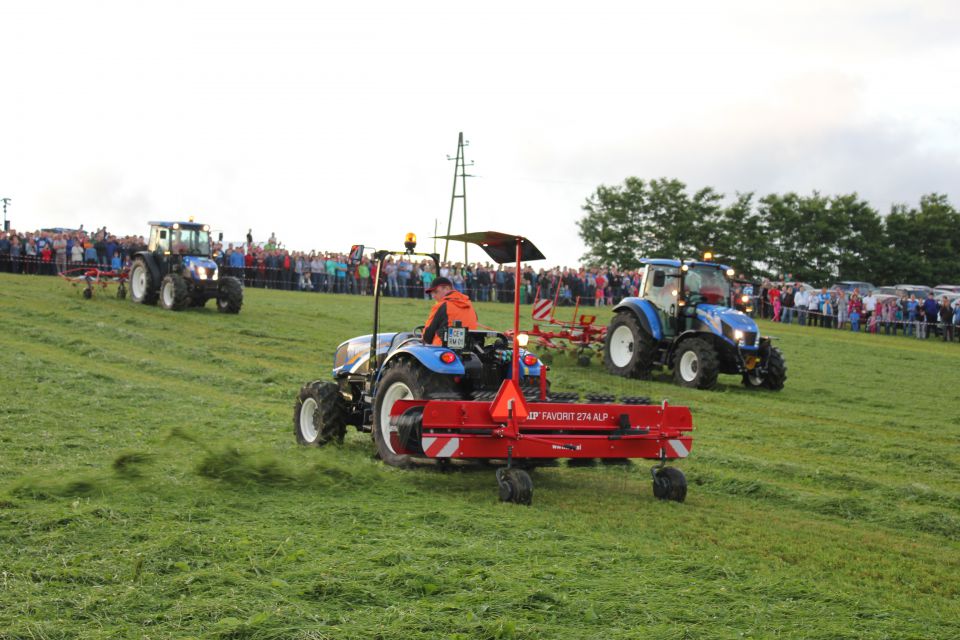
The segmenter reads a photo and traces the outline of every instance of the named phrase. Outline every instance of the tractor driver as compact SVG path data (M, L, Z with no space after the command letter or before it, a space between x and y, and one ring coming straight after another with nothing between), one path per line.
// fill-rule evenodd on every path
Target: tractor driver
M426 344L441 345L443 336L449 327L458 321L469 330L476 329L478 324L477 315L468 296L455 290L450 280L442 276L435 279L426 291L436 302L431 310L424 327L422 340Z

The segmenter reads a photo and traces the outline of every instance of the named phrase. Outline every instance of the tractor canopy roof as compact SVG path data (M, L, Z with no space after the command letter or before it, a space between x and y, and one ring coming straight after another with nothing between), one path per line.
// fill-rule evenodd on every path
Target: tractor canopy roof
M472 243L477 245L484 249L491 259L500 264L516 262L516 249L517 241L521 241L521 261L545 260L545 257L529 239L513 234L491 231L482 231L454 235L436 236L437 239L442 239Z
M641 264L657 266L680 268L683 264L700 267L713 268L724 271L727 271L730 267L719 263L689 260L683 261L675 259L649 259L645 258L640 260Z
M150 221L148 225L169 228L173 228L175 224L180 228L184 229L199 230L205 230L205 226L208 230L209 226L205 224L191 221Z

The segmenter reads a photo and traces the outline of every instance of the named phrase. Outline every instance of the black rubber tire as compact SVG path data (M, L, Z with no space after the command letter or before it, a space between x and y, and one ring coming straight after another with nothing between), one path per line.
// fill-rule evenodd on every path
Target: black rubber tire
M764 357L767 362L761 363L765 370L764 374L752 375L749 373L744 373L742 381L744 386L750 389L754 389L762 387L774 391L779 391L783 389L787 376L787 369L784 358L781 351L777 348L771 347Z
M342 443L346 432L348 407L335 383L324 381L315 381L303 386L300 391L294 407L293 421L295 438L299 444L307 446L321 446L332 441Z
M526 505L532 505L533 489L533 485L532 480L527 472L517 467L502 470L498 473L499 495L500 501Z
M657 470L653 481L653 492L655 497L662 500L672 500L678 502L684 502L687 491L687 483L684 475L679 469L672 467L664 467Z
M153 276L146 262L143 257L138 257L133 260L130 272L130 297L132 302L140 304L152 304L156 303L159 292L159 286L154 280Z
M217 308L219 312L226 313L236 314L240 312L243 302L243 286L240 280L231 276L224 276L220 281L217 299Z
M549 352L544 352L539 357L542 363L550 366L553 362L553 354Z
M93 295L93 290L90 288L84 288L82 291L82 297L85 299L91 299Z
M703 389L711 389L716 386L719 369L719 359L713 346L707 341L701 338L689 338L679 345L674 355L674 380L680 386Z
M577 358L577 365L581 367L589 367L591 362L590 356L585 354L580 354Z
M631 311L619 311L608 326L604 342L603 355L604 364L610 373L623 377L646 379L650 377L654 359L656 346L652 336L642 329L638 317ZM618 341L624 331L629 331L632 341L625 346L632 353L626 362L619 358L620 364L615 363L611 356L611 346L616 347L614 335L616 332Z
M189 293L186 282L182 276L178 274L169 274L162 279L160 287L160 306L166 310L180 311L186 308L189 303Z
M405 360L390 366L383 374L377 388L374 408L372 433L378 455L382 461L391 466L407 469L412 463L412 455L395 453L389 442L389 432L396 427L388 424L380 425L385 412L389 416L389 407L384 406L385 398L391 397L390 403L403 398L403 389L392 389L398 385L406 386L406 398L413 399L448 398L455 397L457 393L452 380L448 377L431 373L419 364ZM398 393L402 397L395 397Z
M764 386L768 389L774 391L779 391L783 389L787 378L787 367L782 352L777 347L772 347L769 354L769 359L766 366L766 374L764 377Z
M127 292L125 284L121 283L118 287L116 294L116 297L121 300L126 299Z

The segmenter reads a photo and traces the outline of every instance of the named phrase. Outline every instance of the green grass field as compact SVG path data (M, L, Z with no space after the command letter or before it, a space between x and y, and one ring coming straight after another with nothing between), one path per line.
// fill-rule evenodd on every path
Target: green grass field
M213 309L173 313L100 295L86 302L75 288L51 278L1 276L0 281L0 638L772 638L957 638L960 627L960 345L765 324L788 358L789 378L783 393L751 392L727 375L716 392L684 390L662 379L651 382L621 380L559 357L552 371L553 388L649 396L691 406L695 425L693 455L681 464L691 486L683 505L652 498L649 466L537 469L533 507L498 503L492 469L399 471L373 460L369 436L351 430L343 447L298 448L292 434L292 405L303 382L328 376L333 349L341 340L370 331L370 299L249 290L240 316L220 315ZM429 302L385 300L384 329L397 330L423 323ZM506 328L512 315L507 305L478 305L482 323Z

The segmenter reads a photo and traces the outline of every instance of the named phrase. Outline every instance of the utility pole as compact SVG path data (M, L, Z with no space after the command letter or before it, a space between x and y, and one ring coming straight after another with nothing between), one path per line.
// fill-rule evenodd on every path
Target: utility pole
M464 225L463 232L467 233L466 178L472 176L465 173L465 168L474 164L472 160L468 165L465 161L464 147L469 145L469 141L464 141L463 132L459 133L457 154L455 158L447 156L447 160L455 160L455 169L449 216L448 221L447 235L451 235L452 219L455 203L457 199L462 199ZM464 243L464 265L467 265L467 253L468 243ZM446 240L443 261L447 262L447 256L449 240ZM461 193L458 195L457 191L458 177L461 185Z
M3 208L3 231L9 231L9 225L7 219L7 209L8 205L11 201L11 198L3 197L5 198L0 198L0 202L2 202Z

